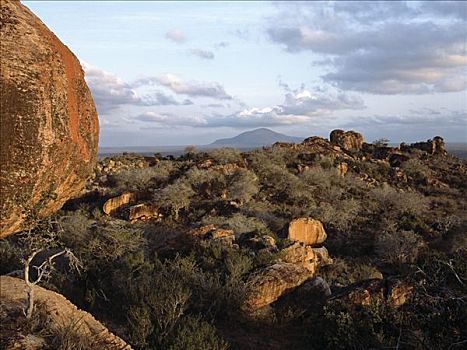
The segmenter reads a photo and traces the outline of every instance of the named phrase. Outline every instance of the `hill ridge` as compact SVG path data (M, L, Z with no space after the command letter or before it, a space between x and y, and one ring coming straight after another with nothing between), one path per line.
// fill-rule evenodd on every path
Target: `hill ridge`
M209 146L231 146L240 147L268 146L278 142L285 142L298 143L302 142L304 138L286 135L281 133L276 132L270 129L262 127L257 129L246 131L235 136L230 138L224 138L215 140L213 143L209 144Z

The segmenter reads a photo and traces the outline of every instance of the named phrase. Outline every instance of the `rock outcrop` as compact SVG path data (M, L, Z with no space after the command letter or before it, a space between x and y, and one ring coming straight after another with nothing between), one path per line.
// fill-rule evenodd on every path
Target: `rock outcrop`
M120 195L109 199L104 203L103 208L103 212L108 215L111 215L115 213L123 207L135 201L136 197L137 196L133 193L129 192L125 192Z
M410 145L409 147L412 148L418 149L426 152L430 154L435 154L446 155L447 153L445 146L444 139L439 136L437 136L432 139L430 139L425 142L418 142Z
M93 170L97 153L99 127L97 115L91 94L85 82L83 71L78 60L68 48L28 9L17 0L3 0L1 4L0 21L1 25L0 36L1 45L0 100L0 150L1 170L0 175L1 215L0 238L31 226L32 218L47 216L59 209L67 200L79 194Z
M323 243L326 238L326 234L322 225L318 220L307 218L302 218L291 221L289 228L289 234L288 238L294 242L278 251L276 244L252 244L252 237L247 237L242 240L247 243L250 248L260 248L260 252L278 253L277 257L272 265L266 267L254 273L248 282L251 288L248 296L243 306L243 310L251 314L258 316L258 312L264 311L266 306L277 301L280 303L290 295L295 289L314 276L320 266L328 265L334 263L325 247L313 247L313 245ZM250 234L245 234L242 236L247 236Z
M113 334L90 314L84 311L80 310L63 296L57 293L38 286L33 286L36 305L41 304L50 318L52 323L52 327L60 327L73 326L75 331L84 337L91 339L95 343L95 347L104 350L113 350L118 349L127 350L131 350L131 347L119 337ZM26 308L28 297L28 288L24 280L17 278L6 276L0 276L0 289L2 310L10 308ZM42 344L41 339L34 339L35 343ZM10 347L15 348L15 339L11 339L13 343ZM24 337L18 336L18 342L21 342ZM17 348L25 349L21 345ZM6 346L10 344L3 344Z
M320 266L323 266L330 265L334 262L330 256L328 251L326 247L320 247L318 248L312 248L313 251L315 255L316 264Z
M337 173L341 176L343 177L347 174L348 170L348 164L345 162L341 162L343 163L338 164L336 168L337 168Z
M327 235L321 222L317 220L310 218L300 218L294 220L290 222L288 230L288 238L291 240L301 242L307 245L314 245L323 243L326 239Z
M293 244L285 248L280 251L282 260L286 262L302 266L308 269L314 274L318 266L317 262L317 258L312 248L300 242L294 242Z
M243 306L244 310L248 312L257 310L274 302L286 292L293 289L301 284L313 275L313 272L302 266L289 263L281 262L272 265L262 270L258 273L250 280L251 290Z
M151 204L146 203L142 203L130 207L129 210L129 214L128 219L130 222L134 222L139 220L160 219L162 216L158 211L157 207Z
M348 151L358 151L362 148L364 140L361 134L354 131L348 131L346 132L337 128L330 133L330 142Z

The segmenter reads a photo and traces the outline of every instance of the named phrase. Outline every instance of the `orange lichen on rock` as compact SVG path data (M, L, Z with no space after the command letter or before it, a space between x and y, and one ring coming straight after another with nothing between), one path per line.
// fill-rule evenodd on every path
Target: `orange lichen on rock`
M1 1L1 23L0 40L2 44L0 83L1 92L0 135L0 149L1 171L0 175L1 209L0 238L29 227L33 219L47 216L59 209L69 199L78 195L91 175L96 160L99 130L97 114L91 94L85 82L83 71L78 60L68 48L28 9L16 0Z

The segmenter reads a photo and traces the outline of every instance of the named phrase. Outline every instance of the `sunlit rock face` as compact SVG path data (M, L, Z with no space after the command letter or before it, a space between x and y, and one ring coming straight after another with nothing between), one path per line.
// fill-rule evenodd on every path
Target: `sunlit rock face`
M300 218L294 220L290 222L288 230L288 238L293 241L296 241L304 243L308 245L314 245L323 243L326 239L327 235L321 222L317 220L310 218Z
M352 131L348 131L346 132L342 130L337 129L330 132L330 141L331 143L339 146L343 149L350 151L358 151L362 148L364 141L363 136L359 133Z
M97 114L92 97L84 79L83 71L78 60L68 48L28 9L16 0L2 0L0 13L1 69L0 75L1 107L0 159L1 163L0 183L1 197L1 215L0 238L31 226L31 218L44 217L58 210L66 200L79 194L92 172L97 154L99 129Z

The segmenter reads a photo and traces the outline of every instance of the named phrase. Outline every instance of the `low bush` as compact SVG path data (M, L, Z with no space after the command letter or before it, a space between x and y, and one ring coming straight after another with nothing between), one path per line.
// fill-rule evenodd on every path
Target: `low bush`
M224 350L228 349L228 344L217 335L216 329L214 326L198 317L189 316L183 319L174 335L174 338L168 348L170 350Z

